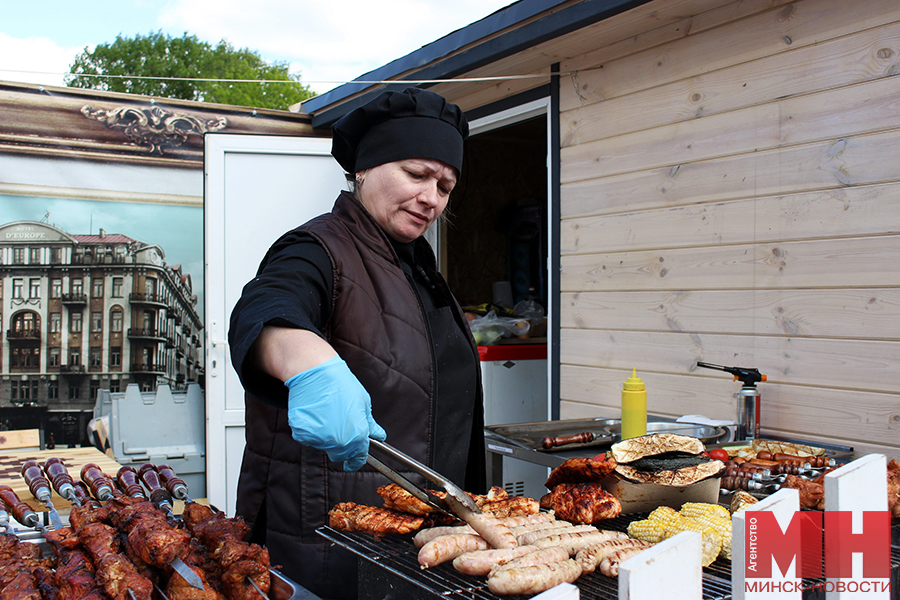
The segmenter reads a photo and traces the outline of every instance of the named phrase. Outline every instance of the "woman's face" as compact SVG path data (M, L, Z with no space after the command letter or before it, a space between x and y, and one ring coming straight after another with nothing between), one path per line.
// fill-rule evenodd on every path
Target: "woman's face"
M440 215L446 206L451 192L457 181L456 170L441 161L430 159L409 159L383 164L359 173L363 180L357 187L359 200L381 227L396 241L407 243L419 238Z

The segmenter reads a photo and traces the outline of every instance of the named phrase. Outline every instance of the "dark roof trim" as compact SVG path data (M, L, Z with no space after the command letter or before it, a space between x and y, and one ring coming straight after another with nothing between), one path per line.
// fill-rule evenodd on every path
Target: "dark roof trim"
M357 78L360 81L380 81L395 78L401 73L410 72L397 81L429 79L450 79L543 42L590 25L650 1L646 0L585 0L521 26L460 53L452 54L460 47L471 44L562 4L566 0L520 0L515 3L386 65ZM364 104L385 90L401 90L411 84L378 84L350 82L303 103L303 111L313 115L313 128L329 127L332 123L351 110ZM349 97L365 90L369 90L354 98Z

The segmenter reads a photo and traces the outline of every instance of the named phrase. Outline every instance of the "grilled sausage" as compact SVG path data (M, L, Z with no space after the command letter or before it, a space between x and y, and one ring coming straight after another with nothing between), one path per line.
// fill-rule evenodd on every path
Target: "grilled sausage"
M508 527L512 527L531 524L544 523L542 522L557 521L553 511L548 511L528 515L508 517L501 517L497 520Z
M475 530L466 525L460 526L441 526L424 529L417 532L413 539L413 543L417 548L421 548L428 542L440 536L456 534L476 534Z
M562 534L586 532L595 531L599 531L594 525L581 525L575 526L571 525L554 528L526 532L517 536L517 541L519 545L529 545L541 538Z
M464 553L479 550L485 550L489 548L487 541L477 535L469 534L455 534L438 537L428 542L418 551L418 561L422 568L429 568L455 558Z
M600 563L599 568L602 573L609 577L617 577L619 570L619 564L629 558L647 549L645 548L633 547L619 550L609 555Z
M645 549L650 547L654 544L645 541L633 539L615 539L597 544L593 544L584 548L578 552L575 558L581 565L584 573L589 573L595 571L605 558L620 550L630 548L640 548Z
M459 572L467 575L478 576L487 576L495 566L505 564L521 556L534 552L537 548L533 546L519 546L515 548L479 550L462 554L453 559L453 567Z
M511 527L511 531L517 538L523 534L529 532L550 529L565 528L573 525L567 521L561 520L554 520L538 523L528 524Z
M492 593L504 595L535 594L545 591L562 583L570 583L576 580L581 574L581 567L573 558L558 562L521 568L504 569L488 579L488 587Z
M487 541L491 548L512 548L518 545L516 538L512 533L507 525L491 514L481 513L477 513L462 509L460 509L457 514L484 539Z
M605 530L599 530L595 532L581 532L575 533L554 535L536 540L533 545L543 548L549 546L560 546L564 548L570 556L576 555L579 550L589 545L602 542L610 539L623 538L629 537L625 533Z
M492 577L498 572L507 568L514 569L518 569L538 565L550 564L566 560L569 556L567 551L563 548L558 546L553 546L535 549L534 545L532 551L526 554L502 564L498 564L491 568L488 577Z

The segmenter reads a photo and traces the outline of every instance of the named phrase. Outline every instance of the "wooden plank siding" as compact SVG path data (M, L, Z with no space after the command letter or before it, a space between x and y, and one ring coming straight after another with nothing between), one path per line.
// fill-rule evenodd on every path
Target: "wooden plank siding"
M712 418L733 418L736 383L726 374L695 367L697 361L758 368L770 378L761 384L763 428L766 432L851 445L859 452L878 452L900 459L900 76L900 4L894 0L801 0L794 2L653 2L579 32L483 68L484 72L512 66L529 73L545 67L533 55L553 52L560 62L561 192L560 418L618 416L621 385L634 366L647 384L649 412L662 415L702 414ZM454 88L464 102L477 106L488 95L507 95L496 85L461 83Z

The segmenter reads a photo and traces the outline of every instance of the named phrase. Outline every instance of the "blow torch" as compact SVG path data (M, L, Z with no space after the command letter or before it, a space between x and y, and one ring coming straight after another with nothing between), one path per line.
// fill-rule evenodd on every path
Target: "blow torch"
M760 395L756 387L757 383L766 381L767 377L755 368L729 367L697 361L697 366L727 372L733 375L735 381L741 381L743 388L736 394L737 404L737 425L736 440L750 440L760 438Z

